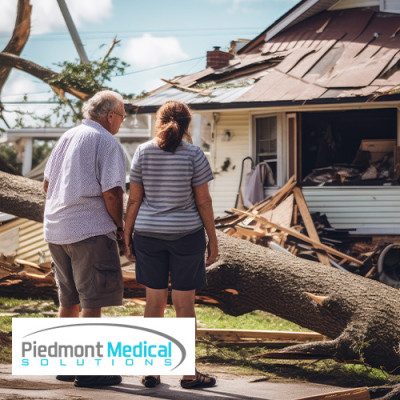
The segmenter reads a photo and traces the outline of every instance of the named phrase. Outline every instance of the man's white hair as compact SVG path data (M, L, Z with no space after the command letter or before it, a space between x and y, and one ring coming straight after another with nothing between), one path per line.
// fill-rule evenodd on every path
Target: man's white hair
M116 110L121 102L123 103L123 99L121 95L115 92L109 90L105 90L97 93L86 102L84 104L82 108L83 116L85 119L100 120L106 116L108 112Z

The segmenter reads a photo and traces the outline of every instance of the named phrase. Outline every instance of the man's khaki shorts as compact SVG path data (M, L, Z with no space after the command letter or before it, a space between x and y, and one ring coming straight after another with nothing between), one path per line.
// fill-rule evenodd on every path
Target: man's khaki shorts
M101 307L121 305L123 296L123 282L118 247L116 241L111 239L104 235L91 237L76 243L62 245L58 245L49 243L49 247L55 266L55 277L59 292L59 298L61 306L72 306L80 303L82 308L97 308Z

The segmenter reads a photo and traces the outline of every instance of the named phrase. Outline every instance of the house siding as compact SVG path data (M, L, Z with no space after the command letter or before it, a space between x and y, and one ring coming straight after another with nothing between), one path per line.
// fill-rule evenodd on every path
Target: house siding
M214 181L210 184L210 190L213 200L213 205L215 216L225 215L224 211L232 207L234 207L239 185L242 160L249 155L249 112L228 112L226 113L219 113L219 119L214 129L214 143L211 150L211 163L215 177ZM226 172L221 171L221 167L228 157L230 160L230 166ZM231 131L232 137L230 141L224 141L225 131ZM244 177L246 171L243 174Z
M310 212L320 212L326 214L331 225L336 228L357 229L357 233L364 234L374 233L377 234L400 234L400 187L395 186L367 187L325 187L321 188L313 187L303 187L303 193Z
M21 218L18 218L0 226L0 233L6 232L14 228L19 228L19 246L16 253L16 258L31 262L38 264L40 263L40 256L39 252L42 251L46 261L50 261L51 257L48 245L44 240L43 235L43 224L41 223Z
M381 8L380 6L381 11L383 11L395 13L400 13L400 7L399 0L381 0Z

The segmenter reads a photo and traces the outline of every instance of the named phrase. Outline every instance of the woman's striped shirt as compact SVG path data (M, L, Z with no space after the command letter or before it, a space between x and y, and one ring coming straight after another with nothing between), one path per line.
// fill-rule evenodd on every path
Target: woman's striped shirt
M161 149L152 140L140 145L137 149L131 164L130 181L144 186L144 197L135 224L135 231L173 234L191 232L201 228L203 224L196 206L192 188L208 182L214 179L209 163L204 153L199 147L183 141L174 152L168 152Z

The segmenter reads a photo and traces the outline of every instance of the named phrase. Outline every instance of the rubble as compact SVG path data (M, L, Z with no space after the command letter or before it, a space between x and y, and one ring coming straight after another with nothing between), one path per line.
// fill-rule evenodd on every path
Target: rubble
M385 247L389 244L386 239L374 244L372 237L351 235L351 230L332 228L325 214L315 213L310 214L300 188L293 177L280 189L268 198L246 210L233 209L229 215L216 219L216 228L231 236L238 237L280 251L292 254L296 256L325 264L340 269L375 279L379 279L377 266L379 257Z

